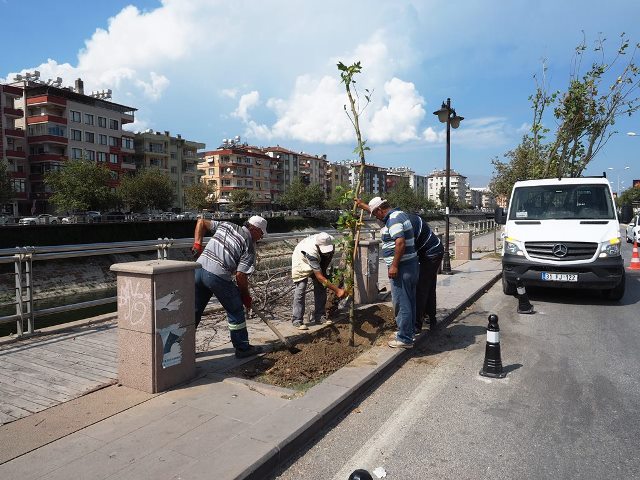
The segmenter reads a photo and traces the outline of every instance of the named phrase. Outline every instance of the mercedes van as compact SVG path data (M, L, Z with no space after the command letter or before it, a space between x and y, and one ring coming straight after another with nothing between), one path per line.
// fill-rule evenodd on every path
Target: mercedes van
M504 225L502 257L502 284L504 293L511 296L516 292L516 279L521 279L525 285L567 288L583 288L600 290L605 298L618 301L625 293L625 272L621 249L620 227L609 182L605 177L580 177L531 180L516 182L513 187L507 213L501 208L496 209L496 223Z

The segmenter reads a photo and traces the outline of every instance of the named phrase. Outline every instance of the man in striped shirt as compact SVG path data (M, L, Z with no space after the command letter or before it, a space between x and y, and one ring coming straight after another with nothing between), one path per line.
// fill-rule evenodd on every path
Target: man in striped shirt
M252 302L249 290L248 277L255 271L255 243L266 234L267 221L259 216L252 216L244 225L240 226L230 222L221 222L203 219L197 220L192 251L202 268L195 270L196 329L210 299L214 294L226 312L231 340L237 357L242 359L262 352L262 347L249 344L244 307L250 310ZM211 240L207 243L206 248L202 248L202 239L207 231L211 232Z
M381 230L381 246L383 258L388 267L388 275L390 279L392 299L398 330L395 339L390 341L388 345L393 348L409 348L413 347L413 341L416 307L416 288L419 274L418 263L414 242L414 231L411 221L406 213L398 209L392 209L387 201L375 196L368 205L359 199L355 199L358 206L368 211L385 225Z

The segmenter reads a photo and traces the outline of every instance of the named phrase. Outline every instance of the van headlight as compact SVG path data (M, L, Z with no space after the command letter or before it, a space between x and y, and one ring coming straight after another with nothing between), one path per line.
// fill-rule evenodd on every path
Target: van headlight
M600 258L607 257L615 257L621 255L621 250L620 245L621 243L619 238L614 238L601 244L601 252L599 256Z
M520 246L518 241L511 237L507 237L504 241L504 247L505 255L518 255L523 256L524 254Z

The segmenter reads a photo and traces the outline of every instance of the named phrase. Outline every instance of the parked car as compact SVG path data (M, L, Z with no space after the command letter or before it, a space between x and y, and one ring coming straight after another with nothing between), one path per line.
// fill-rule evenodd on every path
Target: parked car
M627 226L626 231L626 241L629 243L637 242L640 241L640 215L635 215Z
M176 219L179 220L191 220L196 218L196 214L193 212L192 212L187 211L176 214Z
M87 218L87 222L90 223L98 223L102 221L102 216L100 212L98 211L88 211L86 212Z
M110 211L112 212L107 212L104 216L104 220L107 222L124 222L126 217L124 213L119 211Z
M175 220L177 219L177 215L173 212L167 212L169 211L165 212L162 212L160 215L160 219L166 221L170 221Z
M58 217L48 214L40 214L36 216L24 217L19 220L19 225L25 225L48 224L57 224L59 220L58 221Z
M0 225L5 225L14 224L15 220L13 216L7 214L1 213L0 214Z

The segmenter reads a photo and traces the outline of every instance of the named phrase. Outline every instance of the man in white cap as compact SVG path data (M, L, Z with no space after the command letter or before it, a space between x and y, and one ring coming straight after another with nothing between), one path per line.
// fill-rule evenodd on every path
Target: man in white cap
M312 278L314 289L314 304L313 323L322 323L326 321L326 288L332 290L338 298L344 297L345 293L344 289L335 286L326 278L327 269L331 262L334 252L333 237L325 232L311 235L299 242L292 255L292 278L295 285L293 303L293 325L302 330L308 329L303 320L305 309L305 296L309 277Z
M393 306L395 311L398 330L395 339L390 341L388 345L393 348L409 348L413 347L414 328L416 309L416 290L419 273L418 259L415 248L414 229L409 217L406 213L398 209L391 208L387 201L379 197L375 197L367 204L356 198L356 204L361 208L368 211L385 225L380 232L382 242L381 247L382 256L388 267L388 276L390 280Z
M229 222L224 222L202 219L198 220L195 229L192 254L203 267L195 271L195 287L196 329L210 299L214 294L226 312L231 339L237 358L245 358L260 353L263 347L249 345L244 306L250 310L252 302L249 290L248 277L255 271L255 243L267 233L267 221L260 216L253 216L242 226ZM211 232L211 240L207 243L206 248L202 248L202 241L206 232Z

